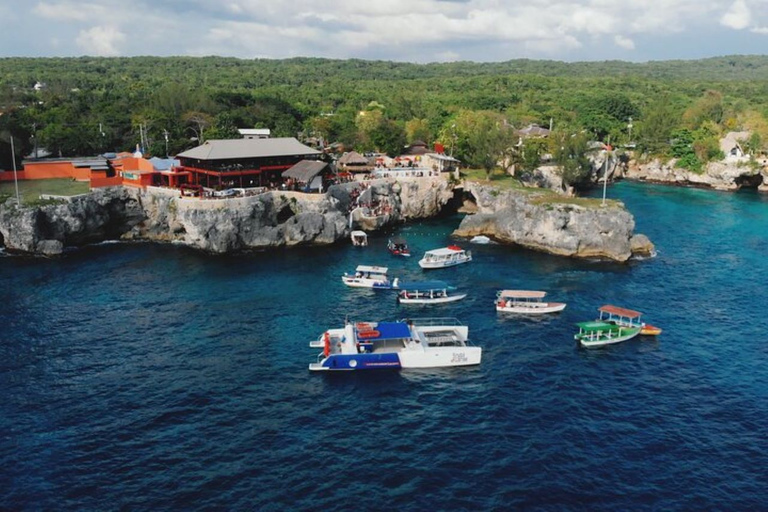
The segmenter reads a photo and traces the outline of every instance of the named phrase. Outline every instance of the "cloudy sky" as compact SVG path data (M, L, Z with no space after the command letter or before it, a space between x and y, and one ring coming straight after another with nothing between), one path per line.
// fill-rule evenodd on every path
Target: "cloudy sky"
M768 0L82 0L0 0L0 56L50 56L217 55L247 58L284 58L298 56L377 59L418 62L467 60L480 61L501 61L516 58L541 58L571 61L616 59L638 61L765 53L768 43Z

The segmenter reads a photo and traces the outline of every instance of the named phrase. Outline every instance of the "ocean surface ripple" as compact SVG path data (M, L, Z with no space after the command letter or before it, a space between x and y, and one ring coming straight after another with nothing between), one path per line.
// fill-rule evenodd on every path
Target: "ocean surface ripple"
M393 293L346 289L338 277L358 264L385 265L404 279L425 278L415 260L393 258L385 250L387 234L372 237L369 248L338 246L214 257L174 245L106 244L82 249L53 260L0 255L0 508L18 510L184 509L311 510L583 510L760 510L768 503L768 341L762 320L768 305L763 278L768 272L768 198L752 193L726 193L623 183L608 190L636 215L637 229L657 243L658 257L625 265L570 260L497 245L472 246L475 262L426 276L449 281L470 296L463 301L431 310L397 305ZM327 375L310 374L306 367L317 355L306 343L328 328L340 326L347 316L355 321L425 316L456 316L469 325L472 340L484 348L483 363L475 368ZM574 322L595 318L597 307L607 302L639 310L665 331L658 339L641 338L601 350L582 350L573 342ZM569 305L561 315L535 319L498 315L492 306L496 290L504 288L542 289ZM400 230L417 254L447 244L457 218L404 226Z

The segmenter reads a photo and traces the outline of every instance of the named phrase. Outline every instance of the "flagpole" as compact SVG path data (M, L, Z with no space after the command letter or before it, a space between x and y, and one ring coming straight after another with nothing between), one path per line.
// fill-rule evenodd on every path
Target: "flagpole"
M10 136L11 149L11 153L13 165L14 175L15 188L17 201L17 205L21 207L19 192L17 174L17 170L16 166L15 157L14 141L12 136Z

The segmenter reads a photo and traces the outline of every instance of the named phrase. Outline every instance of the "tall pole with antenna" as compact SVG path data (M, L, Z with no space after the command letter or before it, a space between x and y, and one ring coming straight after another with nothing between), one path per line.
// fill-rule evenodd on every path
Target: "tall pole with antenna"
M17 171L15 155L14 141L12 135L10 138L11 150L11 154L13 165L14 175L15 189L17 202L17 206L21 206L19 190L18 186Z

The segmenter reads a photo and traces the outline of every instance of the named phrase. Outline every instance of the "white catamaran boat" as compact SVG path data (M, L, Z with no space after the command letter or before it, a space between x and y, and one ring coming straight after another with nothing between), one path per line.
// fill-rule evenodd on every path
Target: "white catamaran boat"
M503 290L497 293L496 308L497 312L504 312L535 315L559 312L565 309L566 304L557 302L544 302L543 300L547 294L543 291L515 290Z
M398 303L403 304L438 304L454 302L461 300L467 296L463 294L450 295L451 287L441 281L426 281L424 282L402 283L399 286L400 291L397 298Z
M390 281L387 275L388 268L384 267L360 265L356 269L355 274L350 274L346 273L342 276L342 280L345 285L352 287L363 288L386 289L398 288L398 277Z
M422 259L417 263L424 269L435 269L448 267L466 263L472 260L471 251L466 251L460 247L453 245L443 248L427 251Z
M482 347L472 346L468 339L468 328L455 319L437 318L427 318L389 322L365 323L347 323L342 329L330 329L309 344L311 348L322 348L316 363L309 363L309 371L369 370L374 369L426 368L466 366L481 364Z
M350 233L351 241L353 246L358 246L363 247L368 245L368 241L367 234L363 231L359 230L355 230Z

